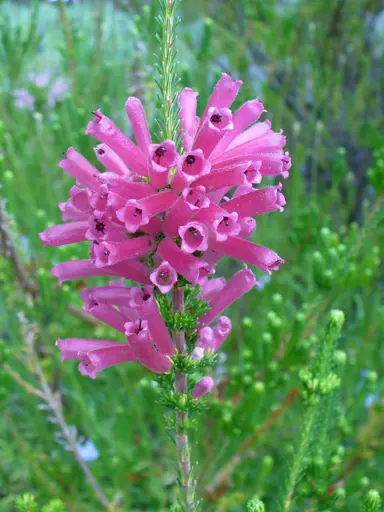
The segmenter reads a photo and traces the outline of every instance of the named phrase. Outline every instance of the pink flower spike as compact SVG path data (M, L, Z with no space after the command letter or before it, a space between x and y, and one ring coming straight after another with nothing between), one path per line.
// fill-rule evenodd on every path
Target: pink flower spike
M65 152L66 159L60 161L59 166L68 174L75 178L80 184L93 190L99 190L101 185L99 179L101 173L80 153L76 151L71 147Z
M158 350L163 354L172 357L176 351L171 337L159 310L158 306L154 297L152 296L147 300L145 301L141 309L144 318L146 318L150 334Z
M147 321L143 320L139 320L135 322L127 322L125 326L125 333L136 357L144 366L157 373L164 373L170 370L172 366L172 362L168 357L157 350L152 343L148 327Z
M257 190L252 190L248 193L224 203L222 206L227 211L232 212L236 211L241 217L245 217L258 215L278 210L282 211L283 207L286 203L284 196L281 192L282 185L281 183L274 187L267 187Z
M94 248L95 264L98 267L102 267L116 264L126 260L130 260L151 253L156 246L155 240L152 236L144 235L117 243L113 242L100 242L99 244L95 244Z
M177 281L177 272L167 261L163 261L163 262L155 271L150 274L150 279L153 284L158 287L161 293L164 294L169 293L173 286Z
M201 149L203 152L206 158L208 158L222 137L229 131L233 130L232 114L230 110L225 108L218 109L213 107L208 110L208 115L205 122L201 127L197 134L196 138L193 145L193 149Z
M145 112L143 106L141 102L138 98L134 97L129 97L125 105L126 111L131 123L136 140L139 147L146 157L148 153L148 147L151 143L151 138L146 118Z
M44 246L50 245L51 246L61 246L81 242L86 240L86 232L88 228L88 221L79 221L77 222L72 222L63 224L59 224L48 228L39 234L39 238L43 241Z
M145 208L137 200L131 199L133 200L128 200L123 208L117 210L116 214L118 219L125 224L125 227L129 233L134 233L139 230L139 228L149 222L149 216Z
M204 157L204 155L201 149L198 149L184 154L178 158L177 167L177 172L172 182L172 186L176 191L181 191L199 178L210 173L211 165Z
M203 378L196 384L192 390L191 394L193 398L198 399L200 399L209 392L210 392L214 385L214 382L212 378L207 376Z
M136 281L140 283L146 284L150 283L147 266L141 263L134 261L130 261L119 263L110 267L98 268L89 260L71 260L54 265L54 266L51 272L59 281L59 285L66 281L70 280L83 279L87 277L102 276L117 276Z
M150 144L149 149L149 161L150 159L149 175L152 185L157 188L164 188L168 184L169 172L170 168L176 165L178 156L175 143L169 139L159 144Z
M126 320L123 314L118 311L112 306L108 304L99 302L96 298L91 298L88 302L83 308L86 312L90 314L102 322L123 333L125 332L124 323L125 325Z
M211 107L222 108L229 108L232 104L236 97L240 88L243 83L241 80L233 81L231 77L227 74L223 73L221 78L216 85L210 98L208 101L206 108L200 122L200 127L204 122L208 114L208 112Z
M193 91L191 88L184 88L181 92L179 96L179 103L181 108L179 116L181 121L181 130L183 134L183 144L187 151L191 150L193 142L197 129L198 121L196 117L196 113L197 99L198 93Z
M206 227L201 223L194 221L192 221L180 227L178 231L182 241L181 249L188 253L192 253L196 251L204 251L208 249L208 231Z
M94 148L95 154L100 163L109 171L123 176L130 176L131 172L117 153L112 150L108 145L104 144L100 144Z
M236 274L222 290L219 295L215 297L213 301L210 302L210 310L200 318L200 324L203 326L209 325L212 321L226 309L243 295L252 289L257 283L256 279L253 273L250 269L243 269Z
M274 251L243 239L239 237L229 237L226 241L220 242L212 241L212 248L227 255L240 260L248 264L253 265L260 269L260 270L268 272L270 274L272 270L278 270L280 265L285 262Z
M95 116L93 120L88 123L85 133L90 134L113 149L121 158L127 166L139 175L147 175L147 169L145 155L133 143L127 136L122 133L112 121L112 120L102 114L100 110L97 110L94 114Z
M203 260L183 251L177 246L173 240L166 238L161 241L158 247L158 254L174 268L179 273L191 282L199 284L204 284L207 280L209 275L214 273L214 269Z
M262 113L266 111L262 103L257 99L248 101L241 106L236 112L233 117L233 121L234 129L225 134L217 145L211 155L212 159L224 152L232 141L238 135L251 124L258 120Z
M224 277L222 277L209 280L201 287L201 292L198 296L207 301L211 301L215 296L219 294L226 284L226 280Z
M136 357L131 347L125 343L118 343L119 346L107 347L91 351L81 358L81 362L78 367L80 373L85 376L89 376L90 378L95 379L97 375L97 373L109 367L119 364L136 360Z

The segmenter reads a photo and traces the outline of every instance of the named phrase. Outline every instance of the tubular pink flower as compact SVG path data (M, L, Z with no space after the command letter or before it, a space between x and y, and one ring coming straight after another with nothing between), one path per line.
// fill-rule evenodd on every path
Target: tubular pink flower
M191 394L193 398L198 399L202 398L205 395L209 392L210 392L214 385L214 382L212 378L208 376L207 376L203 378L193 387Z
M177 272L167 261L163 261L159 267L155 271L150 274L150 279L153 284L158 287L162 294L170 293L169 292L177 281Z
M229 212L237 212L242 217L248 217L271 212L277 210L283 211L283 207L286 203L284 196L281 192L282 186L281 183L274 187L267 187L257 190L251 190L249 193L242 195L223 204L223 208Z
M176 165L178 156L175 143L169 139L159 144L150 144L149 149L149 161L150 159L149 175L152 185L158 188L163 188L168 184L169 172L170 168Z
M211 301L217 294L219 294L226 284L226 280L224 277L222 277L209 280L201 286L201 293L198 295L202 298L207 301Z
M153 297L154 286L150 285L147 285L142 288L136 287L130 288L131 292L131 295L128 303L130 308L134 308L140 310L146 303L148 301Z
M48 228L39 234L39 238L43 241L43 245L60 246L81 242L86 240L86 234L88 227L88 221L78 221L63 224L59 224Z
M140 204L138 200L131 199L127 201L124 207L118 210L117 210L116 214L118 219L125 224L125 227L129 233L134 233L141 228L141 226L148 224L149 220L149 216L147 210Z
M95 350L89 351L86 355L81 358L81 362L78 367L79 370L82 375L95 379L97 375L97 373L109 367L119 364L136 360L134 352L128 344L118 343L119 346L107 347Z
M65 152L66 159L60 161L59 166L68 174L75 178L80 184L93 190L99 190L101 185L99 179L101 173L82 155L71 147Z
M213 329L214 343L213 349L216 351L219 349L226 340L231 332L232 328L232 324L230 319L225 316L220 316L217 323Z
M89 216L88 223L88 228L86 232L86 238L89 240L99 240L121 241L126 238L124 227L119 224L115 223L109 218L107 214L101 215L93 215Z
M257 282L253 273L250 269L243 269L236 274L222 290L219 295L215 296L213 300L210 303L210 310L200 318L200 323L203 327L210 324L212 321L226 309L243 295L252 289L257 283Z
M179 96L180 112L181 128L183 135L183 144L187 151L191 150L194 138L196 133L199 119L196 117L197 99L198 93L193 91L191 88L184 88L181 92Z
M227 132L233 130L232 114L230 110L226 108L218 108L212 107L208 109L208 114L206 120L199 130L197 134L193 145L193 149L201 149L206 157L208 158L218 143Z
M95 263L96 267L102 267L112 265L127 260L133 259L150 253L155 249L156 245L155 239L151 236L146 235L130 239L120 242L101 242L94 247Z
M222 108L229 108L232 104L236 97L240 88L243 83L241 80L233 81L231 77L227 74L223 73L221 78L216 85L210 98L208 102L203 115L199 124L202 125L208 115L208 112L211 107Z
M102 183L106 184L109 190L127 199L141 199L156 193L156 189L151 185L146 183L136 182L132 182L129 178L125 177L119 176L113 173L104 173L100 179Z
M182 193L178 198L169 211L163 224L163 231L166 236L175 237L178 233L179 226L186 224L190 219L199 209L209 207L210 201L206 195L204 187L199 186L194 188L185 188Z
M108 195L109 193L107 185L102 185L99 190L100 191L93 192L89 194L89 202L94 212L93 212L95 216L102 216L107 211L108 205Z
M171 208L177 199L177 194L172 190L167 190L151 195L139 200L139 204L144 208L150 217L159 213L161 213Z
M202 284L206 282L210 274L214 273L213 268L201 259L184 252L177 246L173 240L166 238L159 243L158 250L158 254L174 268L179 273L193 283Z
M212 241L211 247L216 250L234 258L256 267L271 274L271 270L278 270L280 265L285 262L275 252L271 250L238 237L230 237L226 240L221 242Z
M89 260L71 260L54 265L51 274L57 278L58 278L60 286L64 282L70 280L82 279L87 277L100 276L119 276L136 281L140 283L146 284L150 283L149 276L148 267L141 263L134 261L123 262L106 268L98 268Z
M216 240L222 241L226 240L228 236L233 236L238 234L241 228L238 222L238 216L236 212L230 213L219 206L215 205L212 205L208 208L200 211L196 214L195 218L209 226L215 236Z
M132 289L125 286L103 286L101 287L93 287L85 289L81 292L80 297L84 302L87 302L93 297L105 303L113 305L126 305L129 301L131 299Z
M238 220L241 228L239 235L240 237L245 239L252 235L256 228L256 220L252 217L245 217Z
M127 346L129 345L126 343L124 344L120 342L105 340L95 339L73 338L60 339L60 338L56 341L56 345L61 352L61 361L80 359L82 355L86 354L91 351L98 350L104 348L109 348Z
M65 202L59 203L59 208L62 212L62 221L73 220L87 220L89 215L91 212L91 206L89 200L89 194L87 189L81 189L75 185L70 189L70 198Z
M136 358L146 367L157 373L164 373L170 370L172 366L172 362L168 357L157 350L152 343L148 326L147 321L143 320L139 320L135 322L127 322L125 325L125 333L131 346Z
M146 160L144 154L133 143L127 136L122 133L112 121L112 120L102 114L100 110L97 110L94 114L94 119L88 123L85 133L90 134L97 139L111 147L121 158L128 167L138 174L146 176L147 172Z
M224 152L232 141L251 124L258 120L263 112L266 112L262 103L257 99L248 101L241 106L236 112L233 117L233 130L227 132L222 138L215 148L211 155L212 159Z
M88 302L83 308L86 312L90 314L102 322L123 333L125 332L124 325L126 322L124 315L109 304L103 303L99 301L95 298L91 298Z
M126 111L131 123L136 140L139 147L145 156L149 155L148 154L148 148L151 143L151 138L146 118L145 112L143 106L141 102L138 98L134 97L129 97L125 105Z
M204 251L208 249L208 230L201 222L192 221L180 227L178 231L182 241L181 249L188 253L192 253L196 251Z
M216 172L212 172L208 175L198 179L193 185L200 186L198 185L204 186L208 193L209 192L225 188L228 190L233 187L240 185L244 182L246 169L248 165L248 162L236 166L225 168L222 170Z
M172 188L178 191L181 191L197 180L201 177L209 174L212 165L204 157L204 155L201 149L196 149L185 154L179 157L177 163L177 171L172 182Z
M130 176L131 172L117 153L112 150L108 145L102 143L102 144L97 145L94 149L95 154L100 163L109 171L117 174L123 176Z
M147 300L146 300L141 308L142 313L147 322L149 332L158 350L163 354L172 357L176 351L171 337L159 310L158 306L154 297L152 296Z

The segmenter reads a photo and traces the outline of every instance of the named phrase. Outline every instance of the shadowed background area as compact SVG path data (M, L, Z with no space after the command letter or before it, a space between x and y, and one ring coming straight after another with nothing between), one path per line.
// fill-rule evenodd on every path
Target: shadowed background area
M301 426L304 408L300 395L300 372L307 367L322 336L329 310L342 309L347 320L333 361L342 383L325 405L306 460L307 472L297 486L292 511L360 511L362 497L371 487L384 492L383 351L380 347L384 334L383 275L380 260L383 248L384 160L384 8L381 0L289 0L184 0L178 34L180 84L197 90L202 109L222 71L245 82L234 107L256 96L263 102L274 130L284 129L292 162L289 178L283 183L287 205L284 212L259 217L253 240L278 252L287 262L273 275L255 271L260 286L229 310L234 327L213 371L216 386L210 399L210 409L200 417L193 441L193 452L200 478L197 491L204 511L241 512L252 497L262 498L268 511L289 510L278 501ZM88 257L87 244L43 248L37 233L61 221L57 203L65 201L73 180L56 166L71 145L96 164L94 153L95 140L83 133L93 110L100 108L132 137L123 106L128 96L139 96L154 127L156 99L155 72L157 2L129 1L17 2L0 0L0 385L0 512L15 511L15 498L28 491L40 506L44 512L106 510L105 498L121 511L170 511L177 489L173 446L167 437L157 383L140 364L119 365L102 372L94 382L80 375L75 362L61 363L55 340L71 336L116 339L116 332L87 315L78 296L85 283L77 280L60 286L49 273L54 262ZM222 263L216 274L228 276L241 267L237 262ZM276 183L272 178L264 178L263 186ZM99 277L86 282L102 284Z

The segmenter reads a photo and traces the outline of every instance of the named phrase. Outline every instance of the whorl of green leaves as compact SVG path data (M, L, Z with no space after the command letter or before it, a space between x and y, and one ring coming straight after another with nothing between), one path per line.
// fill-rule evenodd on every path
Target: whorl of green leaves
M247 503L247 507L246 508L247 512L265 512L265 508L264 504L261 500L257 499L253 499Z
M178 146L179 140L179 110L178 95L179 77L176 70L177 62L177 51L175 47L176 39L175 31L180 21L175 15L177 9L182 0L159 0L161 11L156 19L159 31L155 36L159 44L159 53L156 57L157 61L155 65L159 76L155 80L159 90L157 97L157 110L156 121L158 128L158 136L159 142L168 139L174 140Z

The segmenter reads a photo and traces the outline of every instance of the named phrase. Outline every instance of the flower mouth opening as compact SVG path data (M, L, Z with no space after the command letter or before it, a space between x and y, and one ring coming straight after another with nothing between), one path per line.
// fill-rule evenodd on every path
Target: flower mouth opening
M136 217L142 215L142 210L140 208L136 208L133 213L133 217Z
M161 146L155 150L154 154L158 159L158 163L159 163L161 158L165 156L167 152L167 149L165 147Z
M105 224L104 222L97 219L95 219L95 227L96 231L103 233L104 233L105 229Z
M214 124L219 124L222 120L222 115L217 113L215 114L214 114L210 117L210 121Z
M97 151L97 152L99 155L103 155L105 154L105 150L101 148L100 147Z
M195 156L191 155L188 155L185 160L188 165L192 165L194 164L196 160Z
M161 280L164 284L168 284L168 283L170 280L170 274L168 270L161 270L158 275L159 275L159 280Z

